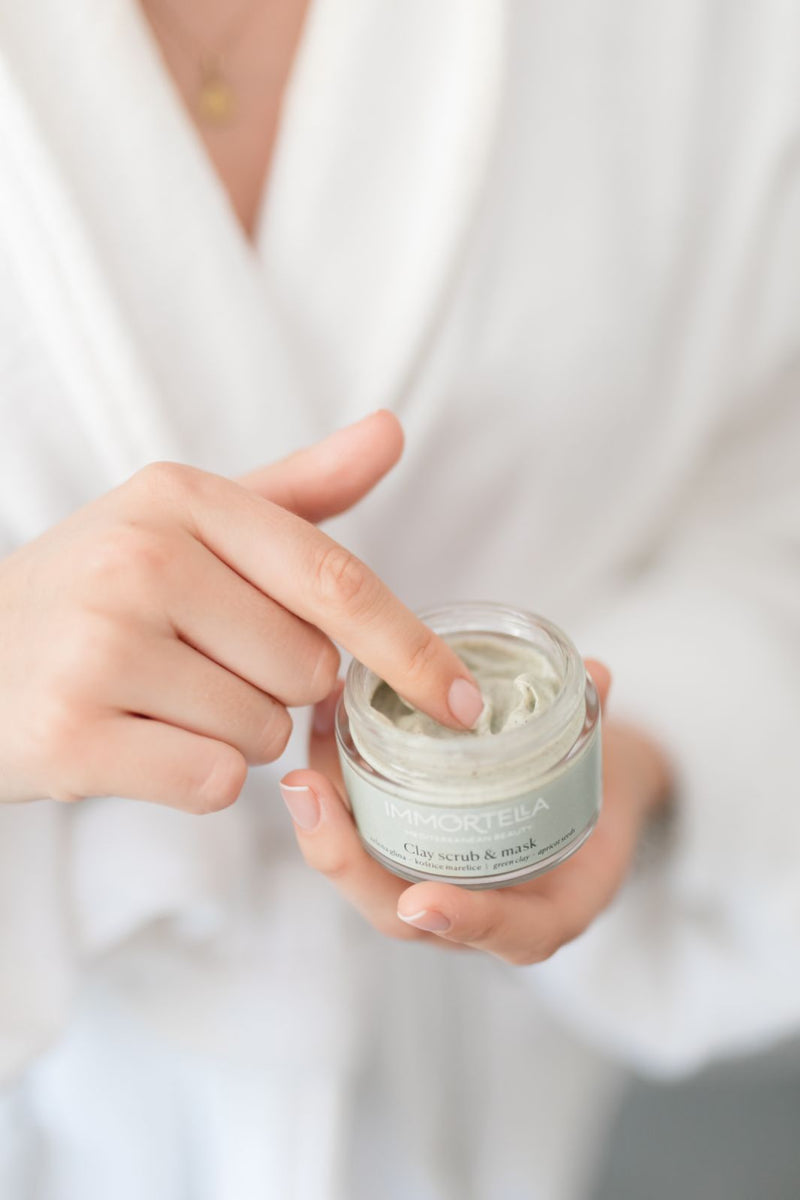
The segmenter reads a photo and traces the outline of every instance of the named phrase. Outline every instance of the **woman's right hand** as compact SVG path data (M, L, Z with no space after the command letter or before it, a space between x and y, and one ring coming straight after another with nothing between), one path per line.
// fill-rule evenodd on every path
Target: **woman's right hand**
M287 707L319 702L335 685L339 662L336 640L415 704L451 728L469 727L480 710L480 694L456 654L405 608L366 566L311 523L346 509L368 492L400 456L403 435L395 418L383 411L237 483L189 467L162 463L145 467L123 485L92 503L0 563L0 802L48 797L69 801L92 795L114 795L148 800L199 813L220 810L236 800L249 764L278 759L292 729Z

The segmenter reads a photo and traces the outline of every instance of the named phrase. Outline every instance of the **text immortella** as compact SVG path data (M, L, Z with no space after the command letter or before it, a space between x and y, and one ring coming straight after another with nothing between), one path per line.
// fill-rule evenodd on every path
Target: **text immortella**
M487 812L471 813L463 811L453 812L427 811L389 799L385 800L385 814L393 820L405 822L410 828L426 828L445 833L461 833L471 832L479 834L491 833L501 829L513 827L530 821L543 811L548 811L550 807L544 798L539 797L534 800L518 802L509 806Z

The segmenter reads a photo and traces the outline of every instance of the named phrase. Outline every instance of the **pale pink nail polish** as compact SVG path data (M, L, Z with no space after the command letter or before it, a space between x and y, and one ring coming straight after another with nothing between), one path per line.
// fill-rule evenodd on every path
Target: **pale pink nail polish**
M292 819L299 828L305 831L310 831L318 825L321 815L321 809L318 799L310 787L303 785L288 785L281 782L280 787L282 796Z
M397 916L404 922L424 931L439 933L445 932L451 927L452 923L444 914L434 910L420 910L419 912L406 916L398 911Z
M451 685L448 695L448 703L451 713L461 724L470 729L474 727L483 710L484 702L480 690L468 680L459 677Z

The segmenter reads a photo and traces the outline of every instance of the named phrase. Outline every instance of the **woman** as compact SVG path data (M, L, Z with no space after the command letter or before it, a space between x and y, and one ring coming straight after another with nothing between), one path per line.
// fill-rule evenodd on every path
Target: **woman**
M671 1073L796 1029L800 1002L796 810L788 783L798 692L799 15L778 1L736 7L496 3L40 1L3 13L0 24L0 261L2 264L2 962L4 1196L546 1198L582 1195L624 1064ZM438 600L488 597L548 614L616 675L604 742L605 808L582 852L540 882L503 892L405 886L362 852L336 790L327 699L336 681L336 641L445 724L471 725L481 703L463 666L408 611ZM630 868L647 818L676 795L670 836ZM281 776L307 870L274 799ZM306 770L307 717L285 707L318 703Z

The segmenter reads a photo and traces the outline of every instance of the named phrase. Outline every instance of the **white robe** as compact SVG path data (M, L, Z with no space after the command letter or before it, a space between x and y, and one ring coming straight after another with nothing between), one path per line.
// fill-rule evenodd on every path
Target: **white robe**
M46 802L0 809L0 1195L11 1200L334 1200L565 1199L583 1194L623 1064L667 1075L772 1041L800 1027L800 816L795 760L800 711L800 10L786 0L538 3L521 0L315 0L292 77L255 250L245 242L132 0L29 0L0 11L0 552L11 550L154 458L173 457L231 475L281 455L382 404L396 409L408 433L405 460L371 498L331 528L414 607L452 599L489 598L545 612L615 671L613 710L650 728L672 755L680 785L671 835L651 848L606 916L549 964L529 970L380 940L301 864L274 782L304 758L305 715L281 765L255 771L235 808L206 819L109 798L68 807Z

